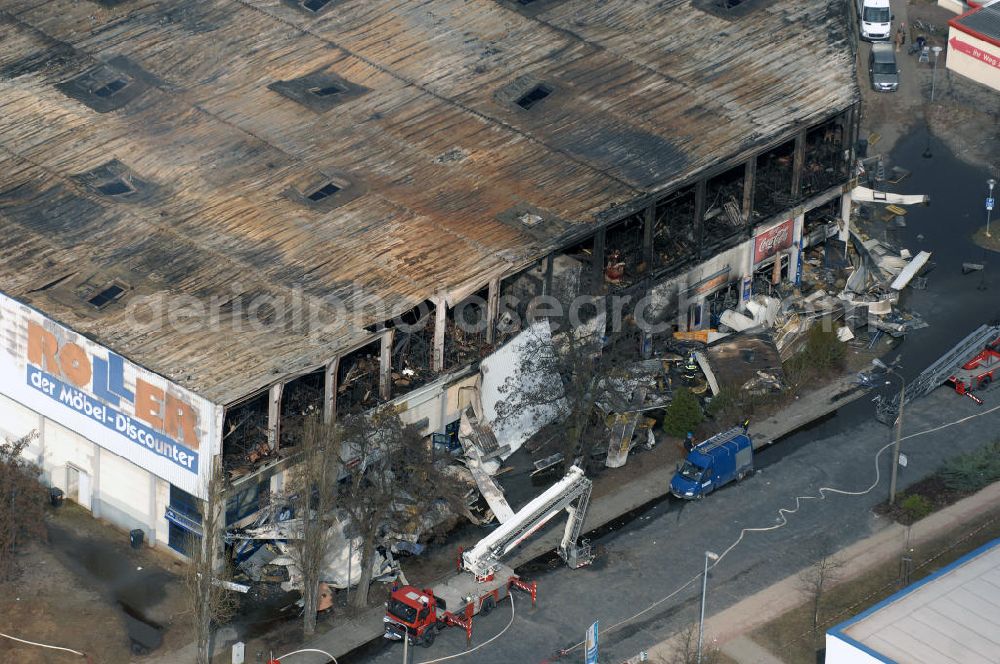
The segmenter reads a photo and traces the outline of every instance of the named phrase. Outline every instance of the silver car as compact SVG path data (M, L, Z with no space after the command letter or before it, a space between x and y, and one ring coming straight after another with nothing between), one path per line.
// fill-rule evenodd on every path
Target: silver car
M869 74L872 87L875 91L892 92L898 89L899 81L898 68L893 44L886 42L877 42L872 44L871 52L869 58Z

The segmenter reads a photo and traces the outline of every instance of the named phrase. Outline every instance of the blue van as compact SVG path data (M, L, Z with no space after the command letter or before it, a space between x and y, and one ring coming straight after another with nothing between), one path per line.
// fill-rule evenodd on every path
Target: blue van
M753 471L753 452L752 441L745 428L737 427L717 435L693 447L683 464L679 466L670 484L670 490L673 495L682 499L692 499L701 498L732 481L739 481Z

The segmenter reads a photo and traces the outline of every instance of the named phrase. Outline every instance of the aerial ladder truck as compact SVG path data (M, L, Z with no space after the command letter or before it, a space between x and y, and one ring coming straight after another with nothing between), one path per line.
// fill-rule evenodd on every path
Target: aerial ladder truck
M571 568L583 567L592 561L590 546L585 540L578 544L593 484L575 464L562 479L531 501L472 548L461 553L460 572L432 589L407 585L394 590L386 604L384 637L393 640L407 639L409 644L431 646L438 631L452 625L465 629L467 640L471 640L473 617L477 615L487 616L514 588L529 593L534 606L537 594L536 583L523 580L509 567L500 560L565 509L569 516L557 552Z

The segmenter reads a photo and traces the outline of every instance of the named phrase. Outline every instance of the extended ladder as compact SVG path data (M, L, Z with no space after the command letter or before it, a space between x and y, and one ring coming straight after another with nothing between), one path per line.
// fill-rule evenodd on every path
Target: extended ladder
M1000 336L1000 326L991 326L983 325L965 338L921 373L918 377L904 388L904 405L931 392L943 383L962 365ZM890 399L879 399L876 409L876 418L882 423L892 425L899 411L899 394L897 393Z

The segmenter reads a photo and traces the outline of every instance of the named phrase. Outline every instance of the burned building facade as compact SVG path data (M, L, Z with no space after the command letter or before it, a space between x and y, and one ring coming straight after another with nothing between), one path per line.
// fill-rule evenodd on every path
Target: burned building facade
M630 316L636 304L666 332L709 328L722 307L738 307L767 279L795 280L803 247L845 231L859 102L846 6L837 0L713 2L705 1L482 0L392 3L373 0L137 3L137 2L11 3L0 19L0 222L2 315L0 434L37 436L30 450L47 480L102 516L183 552L184 534L196 533L208 470L218 458L231 483L230 520L252 513L266 492L280 488L305 417L318 412L328 420L390 401L429 433L442 431L459 416L478 362L520 330L537 295L567 302L579 294L619 296ZM175 453L198 453L197 472L179 465Z

